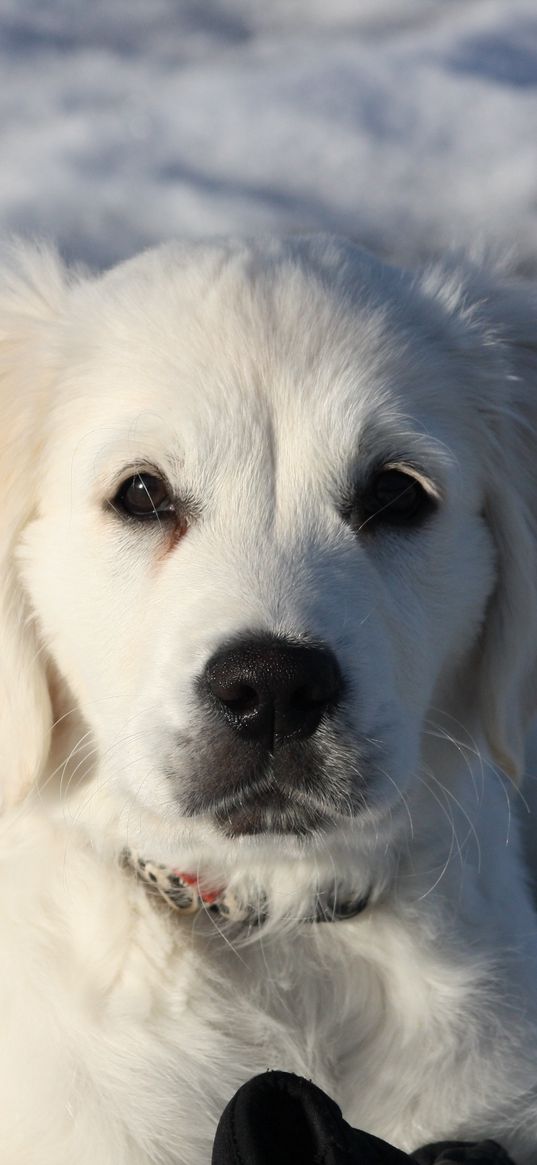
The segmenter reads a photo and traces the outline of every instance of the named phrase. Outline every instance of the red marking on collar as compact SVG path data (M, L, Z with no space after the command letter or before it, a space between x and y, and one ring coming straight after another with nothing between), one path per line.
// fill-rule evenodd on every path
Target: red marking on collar
M223 894L223 889L209 890L201 888L197 876L174 869L172 873L187 885L195 888L199 896L204 903L210 905L217 901Z

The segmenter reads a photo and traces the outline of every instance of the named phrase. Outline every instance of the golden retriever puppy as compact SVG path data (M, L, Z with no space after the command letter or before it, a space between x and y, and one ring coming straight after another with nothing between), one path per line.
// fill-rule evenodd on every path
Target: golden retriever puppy
M349 1121L408 1150L440 1138L497 1138L521 1165L537 1159L537 926L518 840L517 789L536 692L537 616L536 296L503 276L457 260L410 274L385 265L348 242L324 238L166 245L99 277L67 272L47 249L17 246L5 252L1 284L0 747L0 1067L1 1165L208 1165L217 1117L237 1086L259 1070L282 1067L313 1079L337 1099Z

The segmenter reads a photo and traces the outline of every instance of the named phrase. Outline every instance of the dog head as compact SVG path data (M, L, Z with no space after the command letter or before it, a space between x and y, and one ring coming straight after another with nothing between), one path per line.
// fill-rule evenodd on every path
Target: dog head
M478 270L437 267L415 276L386 266L350 244L328 239L298 239L286 242L170 246L144 255L99 278L65 273L53 254L21 247L7 259L1 296L2 330L3 501L1 522L2 792L8 804L64 766L73 740L65 728L74 721L79 777L95 765L119 796L171 830L254 844L255 837L301 839L404 820L404 800L420 767L425 726L432 706L463 716L468 729L487 739L492 756L513 776L520 772L525 729L534 707L537 585L534 499L535 302L525 290L489 281Z

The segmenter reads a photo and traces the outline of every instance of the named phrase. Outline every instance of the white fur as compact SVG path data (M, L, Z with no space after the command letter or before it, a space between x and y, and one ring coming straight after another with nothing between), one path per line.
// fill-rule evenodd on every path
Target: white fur
M284 1067L314 1079L342 1105L347 1120L408 1149L437 1138L498 1138L523 1165L537 1156L537 929L519 846L515 780L521 775L526 728L534 710L537 631L536 301L530 290L458 260L412 275L385 266L349 244L325 238L282 242L173 245L144 255L99 278L66 273L51 252L20 246L6 252L0 295L1 449L0 596L1 676L0 1077L1 1165L207 1165L217 1117L237 1086L259 1070ZM212 652L234 634L251 628L322 639L334 650L350 683L346 714L355 734L380 756L360 815L337 817L321 836L306 841L278 835L225 839L208 815L187 819L180 809L189 756L174 744L181 734L204 732L192 685ZM151 857L269 900L269 922L243 940L208 917L181 918L158 906L117 860L126 842ZM424 467L442 497L435 518L421 530L354 534L343 521L336 500L369 465L406 455ZM126 468L149 461L200 502L199 514L182 540L170 547L164 533L128 530L103 508ZM301 922L316 893L336 878L372 901L353 921L313 925ZM337 780L349 757L333 739L327 780Z

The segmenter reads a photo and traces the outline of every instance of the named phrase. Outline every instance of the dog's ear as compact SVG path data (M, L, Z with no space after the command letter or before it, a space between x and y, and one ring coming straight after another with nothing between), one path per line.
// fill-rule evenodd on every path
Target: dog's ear
M523 774L526 734L537 709L537 288L528 282L511 278L498 267L465 261L461 266L456 255L454 261L429 269L425 276L425 286L449 313L452 345L460 361L460 378L464 393L470 396L470 414L477 419L473 440L482 465L485 515L496 547L497 582L486 613L476 671L473 675L480 722L493 759L505 773L517 781Z
M537 710L537 292L530 286L503 285L485 299L485 309L493 321L493 336L501 357L498 399L485 398L482 407L490 438L486 471L486 512L497 550L497 584L488 615L481 665L481 708L482 720L493 756L504 771L517 780L523 775L526 736L531 721Z
M49 752L52 719L46 659L19 576L17 549L25 527L35 513L41 432L56 366L54 331L64 303L66 285L62 266L53 251L35 246L14 245L2 252L0 276L0 476L2 497L0 509L0 806L10 805L20 799L40 774Z
M535 464L530 464L532 441L534 463L537 458L536 430L523 441L513 432L517 423L508 422L500 427L503 445L492 451L486 508L486 515L494 538L497 555L497 583L487 611L479 669L479 704L482 723L492 756L501 769L516 781L524 774L525 742L530 723L537 711L537 531L535 519L535 496L532 503L527 494L528 485L535 477Z
M523 776L526 734L537 709L537 290L530 284L500 278L490 282L477 275L462 308L479 335L479 384L476 395L480 429L484 439L484 459L485 515L494 539L497 557L497 583L488 608L479 663L478 694L481 722L494 761L515 781Z

